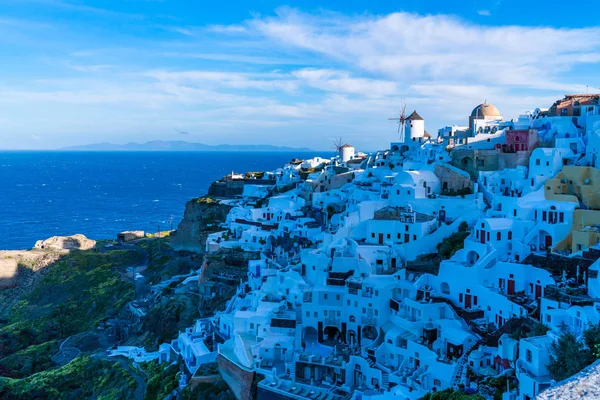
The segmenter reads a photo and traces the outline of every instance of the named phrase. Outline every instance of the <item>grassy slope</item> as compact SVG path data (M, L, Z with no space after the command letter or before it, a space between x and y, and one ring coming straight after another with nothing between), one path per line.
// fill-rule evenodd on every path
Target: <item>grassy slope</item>
M141 254L135 251L115 251L104 253L97 253L90 251L74 251L48 267L43 279L14 307L7 320L0 323L0 363L3 369L10 371L11 375L23 378L19 380L0 379L0 397L18 398L31 390L38 391L43 396L55 397L52 392L56 387L64 389L75 383L84 391L89 389L96 393L105 393L129 390L128 374L117 365L103 361L80 357L64 367L56 368L49 358L57 351L60 342L69 336L92 329L102 320L116 315L131 297L131 286L121 280L115 268L137 264L142 260ZM105 371L115 379L105 382L94 372L95 368Z

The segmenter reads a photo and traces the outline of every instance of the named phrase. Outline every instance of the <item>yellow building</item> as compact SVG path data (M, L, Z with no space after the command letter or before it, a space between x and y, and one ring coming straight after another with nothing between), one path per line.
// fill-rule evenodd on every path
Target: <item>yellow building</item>
M569 250L573 253L584 250L600 242L600 170L590 167L565 166L553 179L546 180L544 193L546 200L578 202L581 208L574 211L572 230L569 236L555 246L554 250Z

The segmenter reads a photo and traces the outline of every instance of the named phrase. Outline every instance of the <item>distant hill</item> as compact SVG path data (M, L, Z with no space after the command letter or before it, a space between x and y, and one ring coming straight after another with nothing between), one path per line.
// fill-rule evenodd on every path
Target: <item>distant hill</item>
M273 152L277 151L281 152L294 151L315 151L308 148L298 148L260 144L254 145L236 145L230 144L214 145L210 145L199 143L193 143L182 141L152 141L144 143L131 143L123 144L101 143L77 146L72 146L60 148L59 150L70 151L268 151Z

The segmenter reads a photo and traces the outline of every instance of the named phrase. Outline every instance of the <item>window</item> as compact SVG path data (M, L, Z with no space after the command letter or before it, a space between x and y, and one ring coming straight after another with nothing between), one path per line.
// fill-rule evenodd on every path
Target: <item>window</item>
M250 323L250 329L254 329L254 323Z
M531 350L527 349L526 352L526 361L530 363L532 362L532 354Z
M559 222L562 223L564 222L564 214L565 213L561 212L559 214Z
M328 298L328 294L325 293L324 295L324 299L327 300Z
M317 318L318 318L318 313L316 310L314 313L314 317Z
M478 304L478 296L474 296L473 301L473 303L476 307Z
M375 238L375 233L371 233L371 237L374 238Z
M486 162L482 159L477 159L477 167L484 167L485 163Z
M376 308L374 311L375 316L378 316L378 311Z
M515 216L517 216L517 211L515 208L513 211L513 216L517 217Z
M366 308L363 307L362 309L362 313L365 314L366 314Z
M405 225L405 231L408 232L409 230L409 229L408 225Z
M397 235L398 240L399 239L401 238L401 234L399 232Z
M341 297L338 293L336 296L336 300L340 300L341 298Z
M387 235L387 239L390 239L391 238L391 234L388 233Z
M536 159L536 166L539 166L541 164L540 159Z
M512 240L512 231L509 231L508 234L508 240Z

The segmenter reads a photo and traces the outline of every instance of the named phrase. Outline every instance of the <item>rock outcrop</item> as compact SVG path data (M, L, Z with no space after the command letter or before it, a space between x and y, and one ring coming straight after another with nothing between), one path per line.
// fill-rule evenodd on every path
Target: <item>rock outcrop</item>
M96 241L92 240L81 234L77 234L70 236L55 236L45 240L41 240L36 242L34 249L43 250L72 250L70 249L88 250L92 248L96 245Z
M218 229L218 225L226 220L227 215L232 207L215 201L210 198L205 197L191 200L187 202L183 218L176 231L171 234L171 244L174 249L179 251L182 250L203 253L207 236L212 232Z

